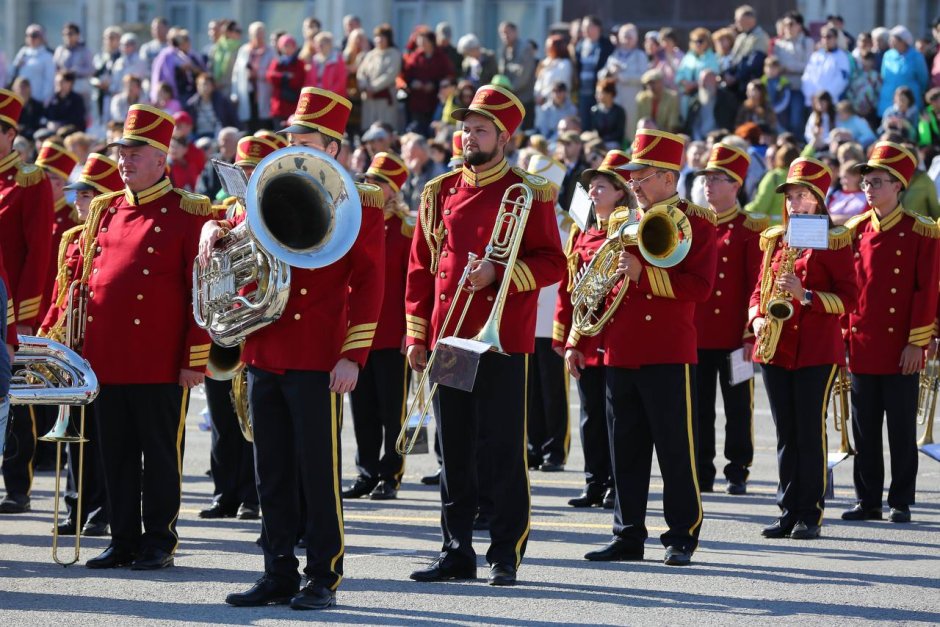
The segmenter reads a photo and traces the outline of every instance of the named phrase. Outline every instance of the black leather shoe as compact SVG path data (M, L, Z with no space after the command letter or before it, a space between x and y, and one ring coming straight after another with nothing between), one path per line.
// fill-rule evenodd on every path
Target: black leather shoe
M236 515L238 519L245 520L256 520L260 518L259 508L258 505L248 504L243 504L239 507Z
M369 498L372 500L391 500L397 498L398 489L394 482L386 480L381 480L369 494Z
M361 498L363 496L369 495L376 486L378 482L375 480L368 479L360 476L353 485L347 489L342 491L342 498L347 499Z
M604 499L604 489L593 485L585 488L580 496L573 498L568 501L568 505L578 508L584 508L598 506L602 506Z
M71 518L67 518L56 526L56 530L58 535L69 536L74 536L76 532L76 524Z
M781 519L776 519L771 525L764 527L761 533L765 538L771 538L771 539L787 537L791 532L795 524L786 522Z
M911 514L909 508L890 508L889 519L891 523L907 523L911 521Z
M444 556L436 558L427 568L414 571L410 575L410 579L421 582L431 582L451 580L461 580L476 579L477 573L475 564L458 564Z
M296 584L292 586L264 575L247 591L239 593L234 593L227 595L225 602L230 605L242 607L248 607L263 606L273 604L288 604L299 588Z
M130 565L137 556L133 551L116 547L111 545L106 550L96 557L88 560L85 565L89 568L98 569L116 568Z
M879 520L883 519L883 514L881 508L876 508L866 509L858 502L852 509L844 511L840 517L844 520L852 521L871 520Z
M611 487L606 492L604 496L602 505L604 509L611 510L615 508L616 496L616 492L615 488Z
M590 561L641 561L644 555L643 546L637 547L622 539L615 538L604 547L604 548L586 553L583 557Z
M6 495L0 503L0 513L7 514L15 514L27 512L31 510L30 498L26 496L18 497L10 495Z
M88 521L82 528L81 533L83 536L90 537L100 537L109 535L109 525L105 522L98 522Z
M790 533L790 538L796 540L816 539L820 537L821 527L817 525L808 524L802 521L796 523Z
M539 466L539 470L543 472L560 472L564 471L564 464L556 462L549 461L545 461Z
M692 552L677 546L671 546L667 547L664 559L664 564L674 566L685 566L691 563Z
M172 554L160 549L153 548L149 548L142 551L141 555L131 563L131 570L157 570L174 566L174 559Z
M440 480L441 470L439 467L436 472L421 478L421 483L425 485L440 485Z
M324 609L332 606L336 604L335 592L321 584L309 583L290 599L290 608L297 610L315 610Z
M489 585L496 586L511 586L515 585L517 581L516 572L516 568L511 565L495 563L491 567L488 579Z
M219 502L214 502L209 508L201 510L198 515L200 519L212 519L231 518L235 516L236 511L225 507Z
M732 495L743 495L747 493L746 482L729 482L726 486L725 490L727 494Z

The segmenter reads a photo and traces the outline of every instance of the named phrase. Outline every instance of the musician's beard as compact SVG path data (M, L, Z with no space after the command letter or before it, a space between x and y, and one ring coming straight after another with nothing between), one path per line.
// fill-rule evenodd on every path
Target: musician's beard
M493 161L499 153L499 149L498 147L489 153L478 150L465 155L466 163L472 166L479 166Z

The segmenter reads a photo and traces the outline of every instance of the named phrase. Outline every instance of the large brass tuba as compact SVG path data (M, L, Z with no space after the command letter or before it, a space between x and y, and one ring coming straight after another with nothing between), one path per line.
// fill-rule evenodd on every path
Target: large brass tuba
M275 151L261 161L250 178L245 200L246 220L219 240L206 268L194 263L193 278L193 310L197 324L208 331L214 342L222 346L235 346L246 336L278 319L286 305L290 288L290 267L309 269L327 266L345 255L356 240L361 222L361 205L354 181L340 164L323 152L306 147L296 146Z
M614 314L628 290L622 274L617 271L620 255L627 246L637 246L640 254L648 264L662 268L674 267L687 256L692 244L692 230L687 217L678 208L668 205L658 205L647 210L639 220L627 220L597 251L589 264L582 269L570 294L573 307L572 328L582 336L595 336L600 332ZM623 286L608 304L608 296L618 284Z

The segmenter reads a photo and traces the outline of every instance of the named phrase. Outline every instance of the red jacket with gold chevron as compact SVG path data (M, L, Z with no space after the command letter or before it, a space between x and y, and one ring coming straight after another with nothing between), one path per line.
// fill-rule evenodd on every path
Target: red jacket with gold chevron
M412 241L406 290L406 344L433 347L441 332L441 325L456 295L460 300L457 307L462 307L468 292L456 294L459 280L468 261L468 252L484 257L484 249L490 240L504 192L513 184L523 183L533 191L533 200L515 266L509 272L510 285L500 326L500 338L504 350L509 353L533 353L538 289L556 283L564 277L565 258L560 245L551 187L546 179L512 167L504 160L489 171L476 173L467 166L434 179L427 184L422 195L416 232ZM458 337L471 338L479 332L490 313L506 269L501 264L494 264L498 280L475 294ZM456 314L443 334L451 335L458 316Z

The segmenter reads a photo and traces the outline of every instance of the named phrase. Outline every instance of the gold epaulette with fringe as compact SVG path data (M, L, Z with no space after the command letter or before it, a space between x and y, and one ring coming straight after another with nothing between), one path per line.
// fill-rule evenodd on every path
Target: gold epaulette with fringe
M769 226L770 218L766 214L758 213L752 213L744 212L745 219L742 225L747 229L757 232L762 232Z
M382 209L384 206L384 197L381 188L376 185L368 183L356 183L357 192L358 192L362 206Z
M761 233L760 248L764 252L775 245L777 239L785 233L785 227L781 225L775 225L766 229Z
M56 276L57 292L57 299L55 305L57 307L64 305L67 297L68 285L72 278L69 276L66 255L69 246L72 239L80 234L85 228L85 224L80 224L63 232L60 240L57 258L57 272Z
M694 216L708 221L713 226L717 226L717 218L715 212L708 209L686 201L682 201L676 206L687 216Z
M854 232L854 231L860 224L866 220L870 219L873 214L873 210L869 210L854 216L848 219L843 226Z
M847 246L851 245L853 231L845 226L840 225L834 227L829 230L829 250L838 250Z
M554 189L548 179L539 175L532 174L519 167L513 167L512 171L521 178L523 181L532 191L534 200L542 202L552 202L554 199Z
M181 197L180 208L184 211L193 215L209 217L213 215L214 211L210 200L206 195L198 194L179 188L174 188L174 191Z
M568 277L567 291L570 293L574 289L575 278L578 271L579 255L574 249L574 243L578 235L581 231L577 224L572 222L569 232L569 235L565 245L564 252L567 261Z
M914 219L912 230L919 235L926 237L935 239L940 238L940 227L937 222L926 216L921 215L903 208L903 212Z
M211 206L213 217L217 219L224 218L227 212L228 208L223 204L214 204Z
M422 191L418 209L418 219L421 225L424 237L430 252L429 272L436 275L444 236L443 222L438 219L437 210L437 198L445 180L452 176L461 176L462 170L457 169L438 176L428 182Z
M23 163L21 162L16 165L17 171L14 178L16 184L22 187L29 187L38 184L44 179L45 175L44 171L39 167L33 164Z
M113 200L124 195L124 190L98 195L90 203L88 218L85 223L84 241L81 250L83 261L81 280L87 283L91 270L98 233L103 215L110 206Z

